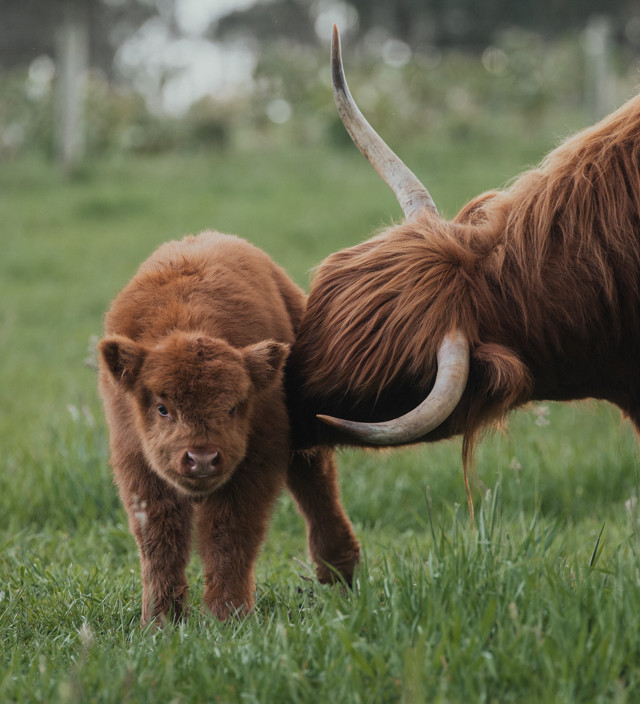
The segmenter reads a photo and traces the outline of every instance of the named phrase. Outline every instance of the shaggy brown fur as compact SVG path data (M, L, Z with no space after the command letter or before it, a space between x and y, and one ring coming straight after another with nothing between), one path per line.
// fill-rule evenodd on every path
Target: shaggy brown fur
M282 382L282 367L300 321L305 303L303 294L262 251L235 237L210 232L163 245L147 260L115 300L106 318L104 339L100 343L100 388L110 429L113 468L132 532L139 546L143 583L142 621L184 614L188 589L184 570L189 559L192 527L194 523L205 574L204 601L213 614L222 620L235 611L250 609L254 601L253 566L267 528L269 511L286 481L308 525L310 550L322 582L332 582L337 574L350 581L360 550L339 500L332 452L320 449L304 453L289 453L289 428Z
M523 402L538 399L566 400L593 397L616 403L640 426L640 97L636 97L597 125L573 137L550 154L537 169L525 173L503 191L485 194L464 207L451 223L428 211L363 243L330 256L317 270L306 311L288 366L288 393L298 446L354 442L314 420L315 413L365 420L386 420L410 409L427 394L435 377L437 348L446 332L458 326L467 334L472 350L469 384L453 416L422 440L435 440L463 432L466 454L477 431Z

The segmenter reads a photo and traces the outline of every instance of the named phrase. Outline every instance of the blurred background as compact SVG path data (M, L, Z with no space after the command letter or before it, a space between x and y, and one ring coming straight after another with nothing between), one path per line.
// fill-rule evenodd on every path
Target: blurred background
M362 240L400 214L396 200L350 142L333 106L329 65L330 28L335 21L342 31L344 64L353 95L370 121L429 188L441 213L450 217L475 194L501 186L536 162L563 137L597 119L637 92L640 76L640 6L636 0L541 0L525 3L512 0L61 0L0 0L0 448L0 494L21 495L15 473L23 477L34 516L48 514L33 498L35 476L50 495L53 490L42 476L58 462L85 471L73 439L79 422L103 439L104 431L95 378L95 340L100 336L104 311L141 262L162 242L208 228L240 234L265 250L307 289L311 271L327 254ZM106 473L106 450L100 438L95 463Z
M328 52L331 23L337 22L343 35L347 73L354 95L374 125L384 125L386 139L394 142L439 126L461 137L481 125L499 130L536 128L551 112L565 116L562 124L598 118L631 94L637 85L640 63L640 6L633 0L541 0L533 4L505 0L259 0L0 0L0 157L11 160L29 154L57 160L66 170L105 153L144 153L201 148L253 148L280 140L304 145L344 140L331 102Z

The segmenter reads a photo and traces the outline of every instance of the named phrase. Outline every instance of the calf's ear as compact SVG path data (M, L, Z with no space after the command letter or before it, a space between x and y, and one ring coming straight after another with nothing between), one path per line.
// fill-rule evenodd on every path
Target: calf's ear
M145 348L128 338L121 336L112 336L101 340L98 344L98 351L106 367L116 381L130 390L134 385L146 354Z
M270 340L266 340L244 348L245 361L252 381L258 391L265 390L280 379L280 374L291 347L287 344Z

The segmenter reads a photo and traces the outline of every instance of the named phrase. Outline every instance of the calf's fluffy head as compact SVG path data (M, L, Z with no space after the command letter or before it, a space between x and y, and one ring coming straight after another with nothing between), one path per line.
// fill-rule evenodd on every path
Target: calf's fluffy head
M147 346L123 336L114 335L101 340L99 347L101 362L113 381L126 395L134 416L143 451L151 468L160 476L185 493L193 495L210 493L225 483L245 456L253 409L256 397L273 388L281 379L282 368L288 351L288 345L269 340L238 349L223 340L199 334L175 332L162 339L158 344Z

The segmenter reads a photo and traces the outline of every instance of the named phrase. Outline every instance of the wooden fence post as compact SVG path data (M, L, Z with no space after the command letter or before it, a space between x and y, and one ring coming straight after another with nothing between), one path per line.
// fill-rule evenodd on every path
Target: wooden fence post
M605 116L615 107L616 97L616 79L610 63L611 41L611 22L606 16L594 16L589 21L583 35L586 63L586 83L585 88L587 99L587 105L593 120L598 120Z
M88 14L83 8L84 3L76 3L68 0L62 4L62 13L56 35L56 62L57 76L55 129L56 145L56 156L65 172L71 172L81 161L84 155L84 126L83 122L84 84L89 62L89 45Z

